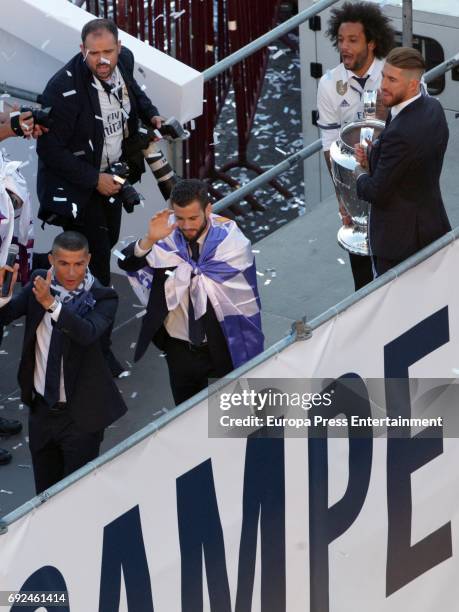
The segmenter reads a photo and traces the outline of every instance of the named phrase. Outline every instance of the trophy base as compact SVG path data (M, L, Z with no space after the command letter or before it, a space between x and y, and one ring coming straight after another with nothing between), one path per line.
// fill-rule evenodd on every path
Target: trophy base
M356 255L369 256L369 248L367 234L356 226L342 226L338 232L337 237L338 244L344 249L349 252Z

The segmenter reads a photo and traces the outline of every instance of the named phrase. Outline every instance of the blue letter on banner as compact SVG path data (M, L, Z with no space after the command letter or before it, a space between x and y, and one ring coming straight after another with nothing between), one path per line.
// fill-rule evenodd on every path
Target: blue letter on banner
M103 551L101 575L99 612L112 612L119 609L121 584L121 568L124 574L128 610L134 612L154 612L150 576L145 551L138 505L107 525L104 529Z
M451 522L449 522L411 547L412 498L411 493L411 473L437 457L443 452L443 440L438 435L438 429L428 428L411 438L401 438L399 428L390 428L388 435L387 464L388 530L388 544L386 578L386 596L390 595L433 567L452 556ZM408 372L408 367L449 341L448 307L444 307L394 340L385 347L386 406L389 417L411 418L411 411Z
M261 610L265 612L285 612L285 490L284 467L284 438L263 438L256 434L248 439L245 462L242 527L239 556L238 583L235 612L248 612L252 611L252 602L257 544L258 525L260 521L261 543ZM231 602L226 563L224 542L215 489L211 460L207 460L177 479L177 503L182 569L182 612L203 612L203 591L202 554L205 560L210 607L212 612L231 612Z
M347 489L343 497L328 509L328 444L326 430L319 434L315 428L309 428L308 454L309 464L309 527L310 549L310 610L316 612L329 612L329 573L328 550L329 544L343 534L355 521L365 501L370 481L372 458L372 427L362 427L349 430L349 477ZM346 374L323 391L334 390L334 400L328 408L323 406L311 409L308 416L313 419L316 414L328 418L333 418L343 413L350 422L353 415L363 418L370 418L371 412L367 389L363 380L355 374Z

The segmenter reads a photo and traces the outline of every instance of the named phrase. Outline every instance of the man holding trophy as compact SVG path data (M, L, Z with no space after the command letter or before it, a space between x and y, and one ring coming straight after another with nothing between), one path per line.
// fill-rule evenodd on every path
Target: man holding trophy
M385 128L372 145L357 144L355 154L359 163L354 172L357 182L357 197L371 204L369 228L369 239L376 275L380 275L449 231L451 227L443 203L440 188L440 178L449 132L444 112L438 100L421 92L421 80L426 66L421 54L415 49L401 47L392 50L387 57L382 73L381 91L383 104L390 109Z
M377 5L369 2L347 2L331 11L327 34L340 54L342 63L325 74L319 82L317 101L319 116L317 124L320 129L325 158L329 171L333 172L333 162L330 151L333 145L338 139L343 128L353 122L364 118L364 102L367 92L377 92L381 83L381 72L384 62L384 58L394 45L394 32L388 19ZM333 173L343 226L338 235L338 242L348 251L356 290L373 280L372 266L366 236L366 219L364 214L351 217L343 196L348 194L349 186L340 188L338 173ZM374 119L378 115L385 120L385 112L380 104L372 100L370 104ZM359 217L363 226L354 223Z

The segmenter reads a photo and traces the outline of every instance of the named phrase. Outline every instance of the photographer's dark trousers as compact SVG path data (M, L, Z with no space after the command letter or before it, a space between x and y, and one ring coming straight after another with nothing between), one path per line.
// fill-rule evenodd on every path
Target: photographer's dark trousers
M117 199L112 202L106 197L95 191L86 206L83 222L76 223L71 221L64 227L65 231L72 230L82 233L88 239L91 258L89 267L93 275L105 286L110 286L110 264L111 250L118 241L120 230L122 210L122 203Z

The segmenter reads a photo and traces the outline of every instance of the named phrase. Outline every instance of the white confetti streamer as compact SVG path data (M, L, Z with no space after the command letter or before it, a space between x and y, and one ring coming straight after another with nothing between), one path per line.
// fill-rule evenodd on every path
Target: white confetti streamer
M126 256L122 253L119 250L115 249L112 254L116 257L122 261L126 259Z
M62 96L65 97L72 96L70 95L75 95L77 93L76 90L68 90L70 91L63 92Z

